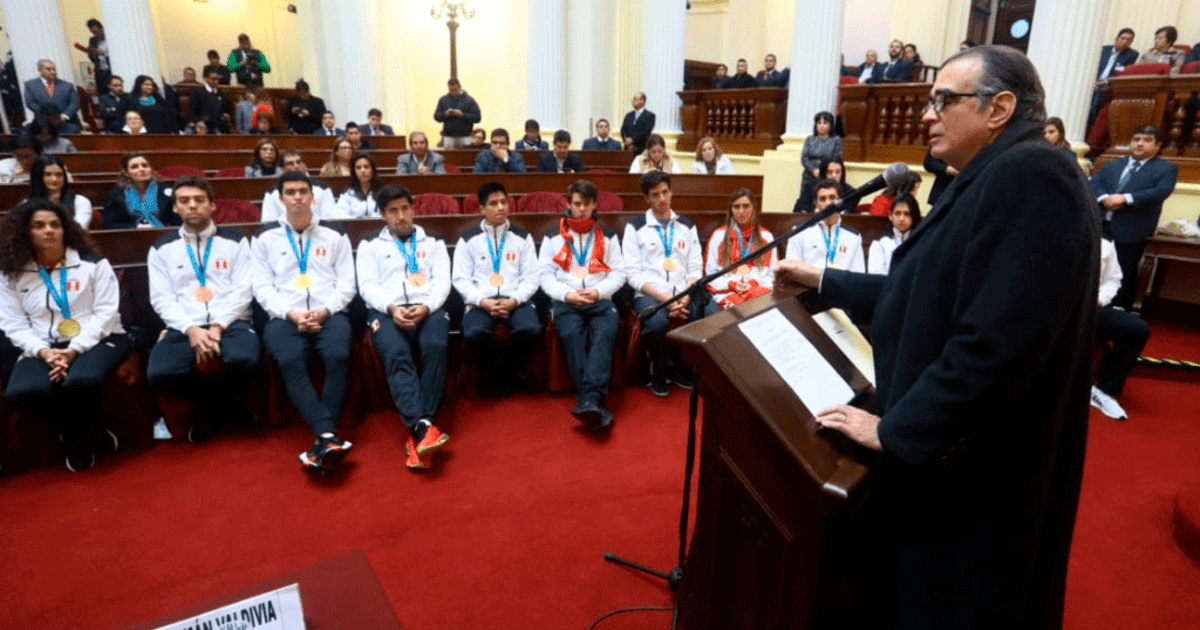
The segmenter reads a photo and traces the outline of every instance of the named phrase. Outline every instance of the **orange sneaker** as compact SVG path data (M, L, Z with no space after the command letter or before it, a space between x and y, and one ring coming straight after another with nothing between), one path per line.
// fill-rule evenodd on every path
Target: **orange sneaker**
M430 425L421 441L416 446L416 452L423 457L431 454L446 444L450 440L449 435L442 432L435 426Z
M410 436L405 445L405 450L407 457L406 466L411 469L425 469L430 467L432 458L431 456L422 456L418 454L413 438Z

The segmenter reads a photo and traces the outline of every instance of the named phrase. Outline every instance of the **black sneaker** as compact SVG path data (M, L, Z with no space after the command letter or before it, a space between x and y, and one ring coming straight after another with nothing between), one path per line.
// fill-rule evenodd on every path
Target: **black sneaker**
M195 423L190 427L187 433L187 440L191 443L199 443L207 440L216 435L216 427L210 421L206 420L197 419Z
M66 468L71 472L75 473L84 471L95 465L95 458L92 453L84 451L65 456L65 462Z
M684 389L689 390L694 389L695 383L694 373L690 367L686 367L672 366L670 380L676 385Z
M654 395L660 397L666 397L670 395L669 382L665 377L652 379L649 386Z
M612 424L615 418L613 412L603 407L599 407L600 418L594 428L597 431L602 431L609 428Z
M353 446L351 442L342 439L335 435L328 438L319 438L318 443L321 447L321 452L320 457L324 468L333 468L343 460L350 452Z
M119 448L119 442L118 438L114 432L108 429L104 429L106 435L101 438L101 443L104 450L102 452L107 454L116 453Z
M578 404L569 412L578 420L583 423L590 426L596 426L601 422L602 418L601 408L595 403L590 401L580 400Z
M299 455L299 460L307 469L314 470L319 470L323 468L324 462L324 445L321 439L317 439L308 450Z

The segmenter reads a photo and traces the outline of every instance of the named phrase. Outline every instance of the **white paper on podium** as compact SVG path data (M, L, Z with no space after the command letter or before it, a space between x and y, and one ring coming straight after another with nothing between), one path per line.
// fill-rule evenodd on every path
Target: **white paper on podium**
M825 359L806 337L778 310L773 309L739 324L739 328L768 363L813 414L831 406L848 403L854 396L854 392L848 384Z
M249 598L239 602L218 608L209 612L158 628L157 630L246 630L251 628L258 630L305 630L303 612L297 583Z
M812 319L825 331L827 335L858 370L874 387L875 383L875 372L873 360L873 349L869 342L861 332L853 323L845 312L840 309L833 308L813 315Z

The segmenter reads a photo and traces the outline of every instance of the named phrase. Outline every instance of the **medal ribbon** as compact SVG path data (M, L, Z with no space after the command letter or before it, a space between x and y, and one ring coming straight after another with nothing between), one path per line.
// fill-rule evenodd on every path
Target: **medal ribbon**
M498 247L493 243L491 234L487 234L487 241L489 252L491 258L493 271L495 273L499 273L501 266L503 250L507 234L507 229L500 238Z
M60 271L60 282L61 294L55 290L54 284L51 275L43 266L39 265L38 270L49 294L58 306L64 319L71 319L71 312L67 287L67 269L64 264Z
M190 244L186 244L185 247L189 255L190 261L199 284L202 287L206 285L206 270L210 256L213 242L213 238L211 236L207 238L207 242L203 256L202 261L198 261L196 254Z
M285 230L292 250L297 260L299 272L304 275L307 271L307 264L309 251L312 243L311 237L304 245L303 255L299 249L292 229L290 226Z
M831 243L830 238L823 229L821 233L827 248L827 256L829 264L833 264L837 249L837 245L839 236L840 235L839 226L834 226L831 230L833 233L832 246Z
M739 258L744 258L750 254L751 250L751 240L749 237L744 239L739 226L735 222L733 227L737 235L737 241L740 253Z
M670 258L672 253L673 247L675 226L675 222L670 222L670 228L669 235L664 232L663 226L659 225L654 226L657 231L664 248L664 258Z
M409 245L407 250L402 238L396 238L395 243L405 260L408 273L415 273L419 270L419 266L416 254L417 243L415 230L409 237Z
M574 246L572 241L567 242L569 248L578 265L582 267L586 267L588 257L594 240L595 232L589 232L588 238L586 244L581 251L577 251Z
M125 192L127 208L137 213L144 221L157 228L164 226L156 215L158 187L157 182L152 180L147 188L145 196L140 199L134 186L129 186Z

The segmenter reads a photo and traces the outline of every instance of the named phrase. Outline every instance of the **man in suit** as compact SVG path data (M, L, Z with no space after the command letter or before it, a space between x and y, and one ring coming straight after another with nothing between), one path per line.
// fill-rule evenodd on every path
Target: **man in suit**
M644 92L636 92L632 98L633 110L626 114L620 132L625 150L631 150L638 154L644 151L646 142L655 127L655 114L645 109L646 99Z
M394 134L392 127L381 123L382 113L378 108L371 108L368 112L368 123L361 128L363 135L386 135L390 136Z
M123 78L113 74L108 83L108 91L98 97L98 116L101 121L103 132L112 134L121 133L122 128L125 124L125 113L128 108L126 94L123 88Z
M767 54L764 60L764 69L758 72L755 78L759 87L786 87L787 73L776 69L777 60L775 54Z
M343 129L336 127L335 115L331 112L325 111L321 118L321 126L312 134L315 135L334 137L342 137L345 133Z
M1177 166L1158 157L1161 146L1161 130L1153 125L1143 125L1136 129L1130 143L1130 154L1128 158L1108 161L1094 173L1090 181L1091 190L1100 204L1104 220L1109 224L1123 278L1119 289L1111 304L1127 309L1131 308L1135 296L1138 279L1138 268L1148 238L1155 232L1165 199L1173 192L1177 177Z
M748 72L748 62L744 59L737 59L736 73L726 81L725 87L731 89L746 89L758 87L756 80Z
M877 83L883 79L883 66L878 63L877 51L868 49L864 63L854 68L843 68L842 73L843 76L852 76L857 77L860 83Z
M322 117L327 110L323 100L311 94L309 85L302 79L296 82L295 88L299 94L288 102L287 117L289 126L294 133L302 135L310 135L317 131L320 126Z
M1083 474L1098 290L1099 228L1083 174L1072 157L1042 140L1044 93L1032 63L1020 51L1002 46L979 46L955 54L941 68L923 114L933 155L960 170L955 183L893 254L890 274L879 276L827 268L822 271L791 258L776 263L776 280L818 287L821 303L871 314L878 415L845 404L814 411L816 427L835 430L879 453L871 501L861 509L872 513L854 539L871 541L863 551L875 566L861 569L882 579L854 610L885 619L849 620L848 626L900 628L1058 628L1062 623L1068 557Z
M601 118L596 123L596 137L585 139L582 146L582 150L586 151L601 150L609 150L618 151L622 149L621 143L615 139L609 136L610 124L607 119Z
M889 46L889 59L887 63L883 65L883 81L894 82L908 82L911 80L912 68L912 64L903 57L904 44L899 40L893 40Z
M429 143L426 134L420 131L414 131L409 134L408 141L410 152L402 154L397 158L397 174L411 175L416 174L446 174L444 155L429 150Z
M24 83L25 105L37 116L45 106L55 106L60 114L59 132L66 134L80 133L82 127L78 114L80 105L76 87L71 83L58 79L55 62L42 58L37 63L40 78L30 80Z
M558 173L581 173L584 169L580 156L569 152L571 137L568 131L559 129L553 136L553 150L540 154L538 158L537 167L537 172Z
M194 88L189 94L189 109L192 123L204 121L210 130L220 133L229 133L228 125L231 118L231 109L227 98L218 89L220 78L219 74L206 65L204 74L205 84L201 87Z
M474 160L473 173L502 173L506 172L525 173L526 167L522 154L509 148L509 134L505 128L497 128L492 131L490 148L480 151Z
M1107 101L1109 85L1109 79L1129 65L1135 64L1139 54L1137 50L1130 48L1135 36L1133 29L1126 27L1119 31L1113 45L1103 46L1096 77L1096 83L1089 112L1087 128L1090 128L1100 110Z

